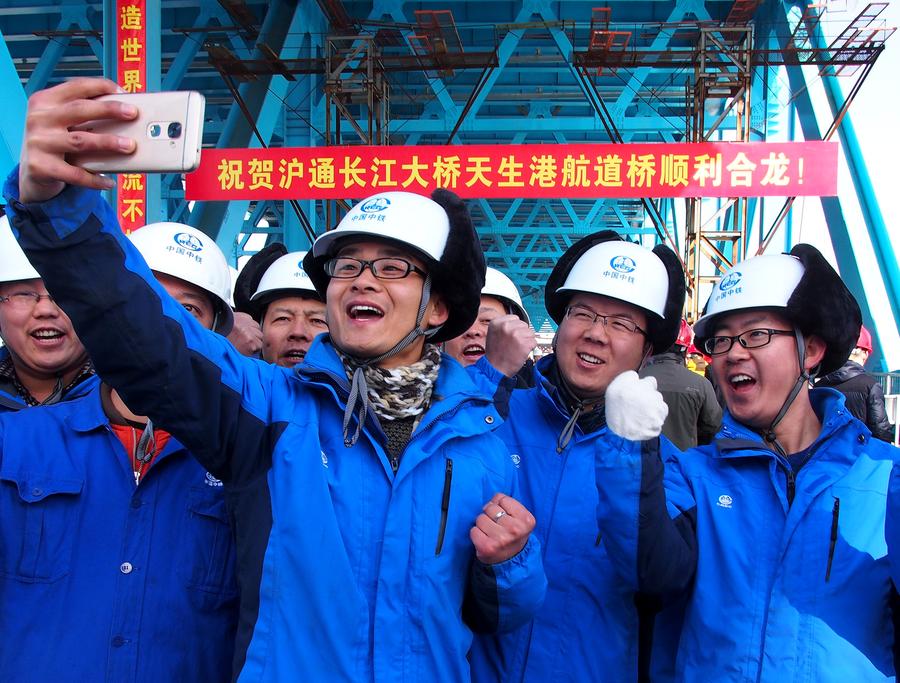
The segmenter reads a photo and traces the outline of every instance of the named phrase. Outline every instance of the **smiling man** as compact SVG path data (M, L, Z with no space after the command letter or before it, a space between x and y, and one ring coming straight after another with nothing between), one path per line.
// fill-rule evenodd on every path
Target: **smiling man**
M529 623L513 633L480 637L473 651L473 676L478 683L520 683L524 681L638 681L639 631L643 610L637 607L635 589L619 576L598 533L596 514L598 495L594 474L594 456L598 449L640 448L640 444L609 435L605 394L614 380L629 372L637 382L636 371L651 354L669 347L676 339L685 294L683 273L675 253L663 246L651 250L623 240L612 231L601 231L578 240L558 261L545 286L545 307L558 326L554 351L535 364L536 387L512 390L508 418L498 430L517 462L524 504L533 510L538 521L535 532L545 550L544 562L548 580L548 596L538 615ZM659 427L665 417L665 405L659 400ZM498 366L491 348L487 359ZM655 379L643 380L655 387Z
M138 113L125 105L91 99L118 90L115 82L78 78L30 97L21 163L5 185L20 243L78 328L102 375L134 411L140 411L185 444L213 477L223 481L235 532L241 599L234 676L242 681L468 681L467 654L474 630L514 628L530 617L544 597L545 582L532 515L518 502L515 470L505 446L492 432L499 419L490 396L484 395L456 363L445 363L435 343L467 330L475 316L484 279L484 256L466 207L453 193L437 190L432 199L407 193L384 193L355 204L336 228L317 238L303 265L326 304L331 333L319 336L294 372L241 356L227 341L187 320L190 314L160 287L135 249L123 236L112 211L97 190L110 182L67 164L66 153L73 148L130 154L135 141L69 130L81 122L96 119L132 119Z
M230 674L238 614L235 550L225 508L223 486L175 439L144 416L133 413L116 390L101 382L80 398L0 417L0 628L5 642L0 651L0 681L87 681L129 683L196 680L225 682ZM225 258L210 238L187 225L170 223L145 226L131 236L163 287L202 327L227 334L232 322L220 286L231 281ZM53 657L46 654L46 642L53 640Z
M488 328L492 321L502 316L511 315L530 325L529 317L522 304L521 296L512 280L499 270L488 266L486 270L485 285L482 289L478 316L472 326L461 335L444 343L444 351L465 367L476 363L485 354Z
M695 328L698 346L712 357L712 368L727 406L722 428L711 444L679 454L664 447L665 475L653 439L641 453L598 453L599 523L622 575L639 589L686 601L684 608L665 612L656 639L663 662L676 658L670 673L678 681L740 680L841 682L894 680L895 615L890 606L893 593L885 544L885 502L891 469L900 451L878 440L846 409L843 396L832 389L809 389L812 378L840 367L854 346L860 327L860 308L835 271L812 246L800 244L788 254L758 256L738 264L717 283Z
M28 261L12 234L7 217L3 214L0 218L0 335L5 345L0 350L0 413L20 410L26 407L51 404L83 394L96 384L96 379L86 351L75 333L70 320L49 295L38 273Z

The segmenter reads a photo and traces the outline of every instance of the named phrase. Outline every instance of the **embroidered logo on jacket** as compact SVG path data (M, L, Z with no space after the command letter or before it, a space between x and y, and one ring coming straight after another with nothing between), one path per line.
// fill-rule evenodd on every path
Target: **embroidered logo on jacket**
M717 502L717 506L728 509L732 508L733 500L731 496L726 494L723 494L718 497Z
M216 478L210 473L206 471L204 483L211 487L223 487L223 482Z
M327 455L323 452L325 451L321 451L321 459L323 467L328 468L328 460Z
M520 455L515 453L514 453L510 455L512 461L516 467L516 468L520 468L521 459Z

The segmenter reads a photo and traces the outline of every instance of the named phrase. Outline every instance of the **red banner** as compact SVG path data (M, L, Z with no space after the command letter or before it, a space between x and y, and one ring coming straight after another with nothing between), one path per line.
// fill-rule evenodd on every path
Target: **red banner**
M441 186L467 198L581 198L810 196L832 196L837 194L837 144L832 142L805 142L797 143L603 144L579 144L341 147L262 149L204 149L200 168L186 177L186 199L200 201L242 199L325 199L362 198L385 190L402 190L426 194Z
M146 0L116 0L117 30L117 82L127 93L146 92ZM118 178L117 201L117 213L121 227L126 234L146 224L146 177L142 174L120 174Z

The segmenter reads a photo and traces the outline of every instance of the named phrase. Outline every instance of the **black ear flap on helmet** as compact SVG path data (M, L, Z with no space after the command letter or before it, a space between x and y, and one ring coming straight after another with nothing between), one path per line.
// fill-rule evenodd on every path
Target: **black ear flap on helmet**
M806 335L813 334L820 337L826 344L826 352L820 365L819 375L824 375L841 367L846 361L857 342L862 321L859 305L838 274L815 247L807 244L796 244L789 253L798 258L805 269L804 274L788 300L787 311L789 319Z
M575 264L585 252L598 244L610 241L622 241L621 235L612 230L604 230L593 233L582 238L566 250L557 262L548 278L544 291L545 307L552 320L559 324L564 316L567 302L572 296L572 292L557 292L558 289L564 285L569 274Z
M440 296L449 310L449 318L439 331L430 340L437 342L452 339L464 333L476 321L481 299L481 291L485 283L486 266L484 254L467 206L455 193L445 189L436 189L430 198L442 207L448 216L450 229L445 249L438 264L431 269L432 279L432 291Z
M257 301L252 303L251 298L256 291L263 276L270 266L277 260L288 253L286 246L278 241L266 246L250 258L236 279L233 295L236 311L247 313L259 322L260 310L266 306Z
M652 250L659 258L665 266L668 277L668 287L664 311L664 316L662 320L654 316L648 317L648 331L654 354L661 353L670 347L676 341L680 327L686 293L685 274L681 263L678 257L672 249L664 245L657 245Z

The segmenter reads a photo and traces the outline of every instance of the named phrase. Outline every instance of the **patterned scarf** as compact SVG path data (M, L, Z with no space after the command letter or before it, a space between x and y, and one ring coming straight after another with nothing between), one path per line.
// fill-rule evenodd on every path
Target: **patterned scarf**
M362 365L337 349L336 350L343 363L348 378L351 382L356 369L361 367L366 379L368 402L380 420L390 421L415 417L414 428L428 408L440 367L441 353L438 345L426 343L422 359L410 365L388 369L370 365Z
M70 383L63 387L61 377L57 378L57 384L53 392L42 402L37 400L20 381L16 373L11 357L6 357L0 363L0 376L10 381L20 398L25 402L28 407L37 407L43 405L49 405L59 402L63 396L81 382L95 374L92 364L89 360L80 368Z

